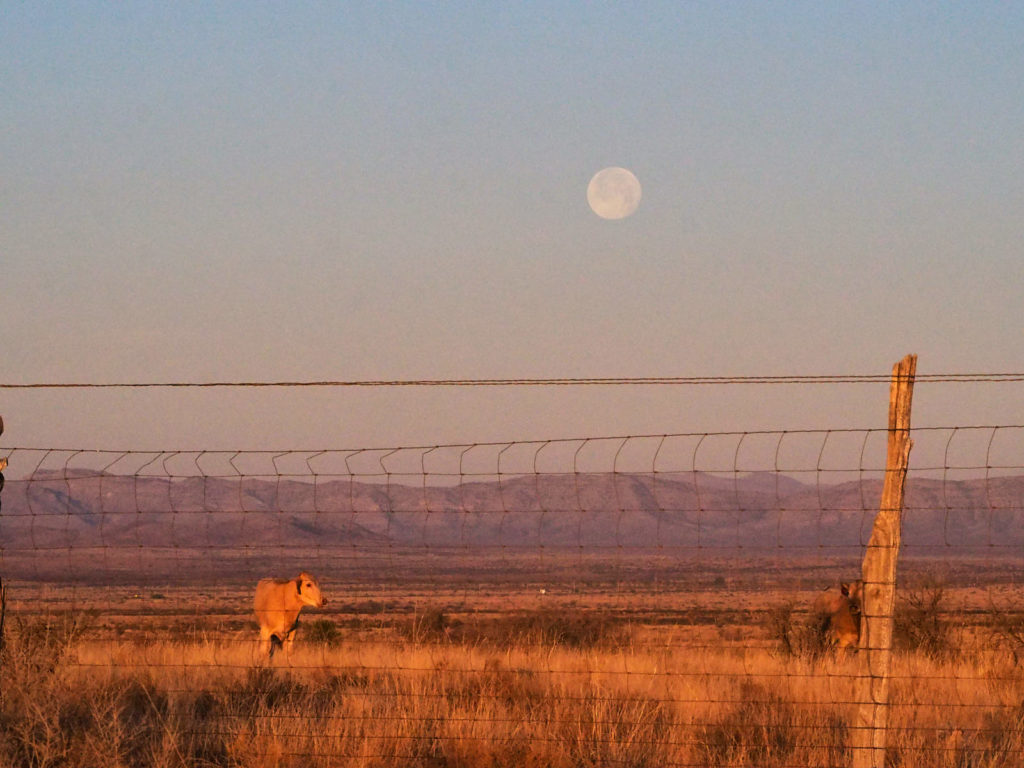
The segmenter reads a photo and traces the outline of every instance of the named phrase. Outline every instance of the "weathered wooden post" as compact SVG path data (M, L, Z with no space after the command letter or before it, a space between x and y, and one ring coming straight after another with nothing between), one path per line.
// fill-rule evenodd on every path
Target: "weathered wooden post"
M909 354L893 368L890 391L887 460L879 512L876 516L862 567L862 577L864 581L858 678L856 685L858 708L854 720L851 739L853 768L883 768L887 741L889 685L897 563L901 538L901 524L905 483L911 447L910 432L911 405L917 357Z
M4 627L6 612L6 587L3 585L2 578L0 578L0 654L3 651L5 643Z
M6 458L0 458L0 492L1 494L3 489L4 483L4 476L1 471L6 468L8 463ZM2 435L4 428L3 419L0 415L0 435Z
M4 646L4 626L6 610L6 590L0 577L0 651L2 651ZM4 477L2 471L7 465L7 458L0 458L0 493L2 493L4 482ZM4 428L2 415L0 418L0 435L2 435Z

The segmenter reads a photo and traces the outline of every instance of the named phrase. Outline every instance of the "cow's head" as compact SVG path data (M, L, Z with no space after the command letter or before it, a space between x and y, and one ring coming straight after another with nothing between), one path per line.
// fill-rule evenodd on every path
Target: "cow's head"
M303 571L295 581L298 596L303 603L315 607L322 607L327 603L322 594L318 583L315 577Z
M840 588L841 594L847 598L850 609L852 613L860 613L862 604L863 588L863 581L842 582Z

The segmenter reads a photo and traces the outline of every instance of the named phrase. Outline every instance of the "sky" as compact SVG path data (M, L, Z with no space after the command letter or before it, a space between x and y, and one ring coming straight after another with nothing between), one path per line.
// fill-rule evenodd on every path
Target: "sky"
M0 384L886 374L905 353L919 354L919 373L1024 372L1024 5L992 2L338 3L25 3L0 0ZM885 427L887 385L809 386L85 390L0 388L4 446L135 449L344 448L726 430ZM920 384L915 396L915 425L1019 424L1024 413L1024 384ZM586 204L588 180L607 165L630 168L644 188L637 213L615 222L598 218Z

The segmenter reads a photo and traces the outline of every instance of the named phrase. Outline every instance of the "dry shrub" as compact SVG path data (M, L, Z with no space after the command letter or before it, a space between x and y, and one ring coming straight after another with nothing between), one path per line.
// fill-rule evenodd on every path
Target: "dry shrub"
M442 687L447 703L456 707L473 708L480 700L493 701L504 707L532 710L543 703L550 693L546 683L530 670L493 668L480 672L466 672L448 673Z
M305 643L334 647L340 644L343 638L342 633L333 620L320 618L313 621L303 627L301 641Z
M604 647L621 643L629 629L622 622L595 611L545 609L536 611L518 611L499 618L487 618L470 621L451 619L441 608L430 606L415 615L412 619L396 628L399 637L414 643L448 642L465 645L506 648L513 647L562 647L576 649Z
M16 617L10 623L2 651L5 664L29 674L52 674L65 658L74 645L84 635L93 617L82 613L49 614L42 618L31 621Z
M436 606L428 606L421 612L416 613L409 622L398 627L399 635L411 642L416 643L435 642L448 639L452 625L446 613L440 608Z
M583 649L615 646L622 643L627 633L627 627L619 621L609 618L601 612L591 612L574 609L563 610L545 609L546 610L516 612L501 618L478 622L460 628L456 635L463 643L503 647L561 647L573 649Z
M667 763L675 762L668 745L673 740L672 723L666 703L638 695L627 695L613 699L599 694L591 693L584 697L574 718L560 724L551 757L554 765L598 767L614 765L632 766L636 768L660 768Z
M293 705L307 695L307 685L274 669L265 667L258 667L246 670L244 678L240 681L225 685L224 695L227 711L233 715L255 716Z
M989 626L990 642L993 647L1005 649L1011 655L1014 665L1019 665L1024 657L1024 614L1002 610L992 607L989 612Z
M738 701L727 708L718 722L703 727L700 731L701 750L708 765L753 765L785 764L794 751L796 743L792 727L794 718L792 706L763 687L749 681L743 681L738 692Z
M951 659L957 655L957 634L954 626L948 617L947 598L944 581L929 575L923 579L919 587L903 590L895 611L893 631L893 644L896 649L920 654L931 659Z
M766 614L766 628L771 639L777 643L783 658L798 658L817 659L827 651L829 646L826 633L828 625L826 618L814 613L803 613L797 610L795 602L788 601L772 607Z
M184 761L176 744L171 756L159 747L170 725L169 697L144 678L77 682L73 687L67 681L75 665L74 648L86 625L81 616L51 616L35 622L17 621L11 623L0 661L0 764L14 768L42 768L49 766L73 768L180 765Z
M620 642L626 629L621 623L610 619L602 613L577 610L562 610L549 609L516 614L497 622L496 629L517 644L547 647L556 646L578 649L593 648Z
M887 753L886 765L903 768L1001 768L1024 765L1024 702L1017 707L993 710L985 713L968 727L950 724L934 729L905 729L893 733Z
M797 707L778 692L763 684L749 680L742 680L733 695L716 720L697 729L701 766L757 766L767 768L795 765L820 766L838 766L846 764L848 728L844 720L829 708L815 707Z

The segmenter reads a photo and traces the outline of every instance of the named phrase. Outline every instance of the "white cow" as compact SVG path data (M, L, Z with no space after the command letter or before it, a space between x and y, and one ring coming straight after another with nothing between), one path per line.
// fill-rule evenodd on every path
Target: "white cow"
M280 579L266 578L259 581L256 587L254 603L256 618L260 626L260 653L272 657L277 646L283 647L286 652L290 652L298 624L299 614L304 606L321 607L328 603L323 597L317 581L310 573L302 572L298 577L290 579Z

